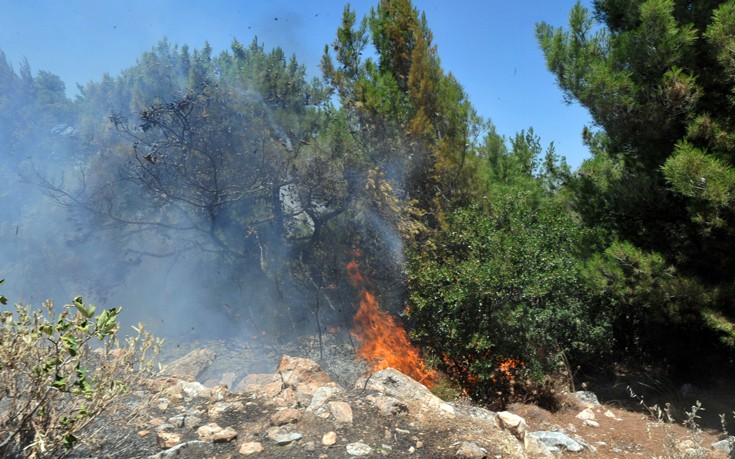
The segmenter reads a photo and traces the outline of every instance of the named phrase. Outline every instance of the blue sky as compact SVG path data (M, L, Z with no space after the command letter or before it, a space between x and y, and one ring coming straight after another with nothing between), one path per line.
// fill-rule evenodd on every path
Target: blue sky
M233 37L246 44L255 36L269 48L279 46L305 64L310 75L318 75L318 64L325 44L333 42L345 2L335 0L214 0L208 1L170 0L120 0L115 2L95 0L0 0L0 48L16 70L24 56L28 59L33 71L46 70L59 75L66 83L68 92L74 93L76 84L98 79L105 73L114 74L134 64L137 58L166 36L171 42L199 48L208 40L216 52L228 49ZM532 126L545 145L552 141L574 168L589 154L581 141L581 127L591 122L587 111L576 105L566 106L552 76L546 69L543 56L534 37L534 24L543 20L555 26L564 26L575 0L519 0L512 2L481 0L414 0L414 6L426 13L444 69L452 72L463 86L480 114L492 120L500 134L508 136ZM351 1L359 17L364 16L377 1Z

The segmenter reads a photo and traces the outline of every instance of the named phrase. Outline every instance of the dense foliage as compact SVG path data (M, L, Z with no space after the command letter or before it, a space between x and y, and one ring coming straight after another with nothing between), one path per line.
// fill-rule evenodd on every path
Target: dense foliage
M609 246L590 263L590 279L618 305L618 347L627 355L671 362L677 368L696 355L697 361L712 364L701 355L732 356L734 310L732 299L733 247L732 190L734 184L732 132L733 118L732 25L732 2L652 0L631 2L595 1L593 13L578 5L571 11L569 30L555 29L543 23L536 30L549 66L567 97L587 107L600 131L584 131L594 157L583 164L574 183L574 204L588 225L601 227L608 232Z

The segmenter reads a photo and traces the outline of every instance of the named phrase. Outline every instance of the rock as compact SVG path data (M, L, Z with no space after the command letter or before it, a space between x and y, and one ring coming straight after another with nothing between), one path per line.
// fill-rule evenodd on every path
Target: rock
M211 394L211 390L202 384L198 382L184 381L179 381L177 385L180 390L182 394L189 398L196 398L198 397L209 398Z
M304 451L309 452L314 452L316 449L316 445L314 441L309 441L304 444Z
M283 446L298 440L304 436L300 432L296 431L294 427L290 425L276 426L269 428L266 434L268 438L277 444Z
M230 442L236 439L238 434L234 428L230 427L225 428L220 430L212 433L213 434L200 438L205 441L210 441L213 443L225 443Z
M586 407L595 407L600 405L599 401L595 393L588 391L577 391L571 394L571 395Z
M433 417L437 415L450 416L454 416L454 408L431 393L426 387L395 369L387 368L361 378L355 384L356 389L362 391L373 391L385 395L393 397L406 404L416 403L421 409L434 411L428 416Z
M527 435L526 440L525 449L526 453L529 458L543 458L550 459L554 457L548 447L538 439L530 435Z
M583 421L583 425L589 427L595 428L599 428L601 426L600 425L597 421L589 419L587 419Z
M195 440L179 444L155 455L148 456L148 459L167 459L171 458L182 459L199 459L203 457L210 457L212 453L210 444L203 441Z
M226 414L245 411L245 407L242 403L238 401L228 402L224 401L220 401L209 405L207 412L208 416L213 419L216 419Z
M360 442L351 443L346 446L346 450L349 455L354 456L366 456L372 454L373 450L369 445Z
M459 417L465 417L480 421L488 422L496 426L496 417L497 413L481 407L472 406L464 405L454 405L455 410L455 414Z
M460 443L458 450L456 452L456 457L464 458L479 459L485 458L487 454L485 450L474 443L465 441Z
M711 448L715 449L716 450L725 452L726 454L730 454L732 450L733 442L733 440L724 439L713 443L711 444Z
M577 442L563 433L546 431L539 431L537 432L531 432L528 434L542 443L552 452L559 452L563 450L567 450L571 452L579 452L583 450L583 447Z
M497 412L495 419L496 425L500 428L509 432L517 439L525 445L526 443L526 438L527 424L524 418L522 417L506 411Z
M576 418L582 420L582 421L589 420L594 420L595 418L595 414L593 410L589 408L587 408L582 411L576 415Z
M184 428L192 429L201 425L201 419L196 416L185 414L179 414L168 419L168 423L169 423L180 428L186 427Z
M315 412L320 408L328 401L336 397L345 395L346 393L343 388L335 383L330 383L319 387L315 390L306 410L308 412Z
M264 451L262 444L258 442L249 442L243 443L240 447L239 452L241 455L248 456L254 454L260 453L260 452Z
M351 406L348 403L340 401L330 401L327 405L330 412L334 419L335 424L339 427L350 425L353 423L353 414Z
M173 376L188 381L196 381L201 374L205 372L214 360L216 356L214 351L205 348L190 352L190 353L166 365L163 372L164 376Z
M197 429L197 433L202 441L210 441L214 443L220 443L229 442L237 438L237 432L232 427L222 428L215 423L210 423Z
M281 382L280 376L276 374L248 374L234 387L233 392L238 393L252 393L261 386L263 386L275 382Z
M322 438L322 444L325 446L331 446L335 444L337 439L337 435L335 431L332 431L325 433Z
M284 354L276 371L281 377L284 383L288 385L296 388L296 392L308 395L311 397L318 388L332 382L330 377L325 373L317 363L309 359L293 357Z
M579 435L573 435L572 438L583 447L587 449L592 453L596 453L597 449L596 447L592 445Z
M383 416L395 416L409 412L408 406L393 397L382 395L374 395L370 394L365 397L365 400L370 404L378 409Z
M161 431L157 433L157 445L162 448L171 448L176 446L181 443L181 435L174 433Z
M270 417L270 421L271 425L276 426L280 426L288 424L293 424L299 421L302 415L300 410L295 409L291 408L289 409L281 410L276 412Z

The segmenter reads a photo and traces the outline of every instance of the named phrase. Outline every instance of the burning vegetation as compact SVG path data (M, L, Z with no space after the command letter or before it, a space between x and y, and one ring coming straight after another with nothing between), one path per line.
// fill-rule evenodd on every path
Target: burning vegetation
M382 309L374 294L370 291L368 283L360 270L358 261L361 254L360 250L355 250L351 259L347 264L347 271L351 284L358 291L359 301L359 307L354 319L353 327L351 332L360 343L358 355L369 362L375 371L390 367L400 371L430 388L436 381L438 376L437 372L429 368L420 356L419 348L409 340L406 329L398 324L393 316Z

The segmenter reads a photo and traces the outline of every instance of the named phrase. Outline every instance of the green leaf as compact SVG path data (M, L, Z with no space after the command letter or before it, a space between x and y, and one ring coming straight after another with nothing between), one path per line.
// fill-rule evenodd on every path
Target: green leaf
M81 296L76 296L73 301L73 304L80 313L87 319L91 318L94 314L96 307L93 305L89 305L85 306Z
M54 332L54 328L51 324L45 323L39 326L39 331L49 336L52 336Z

